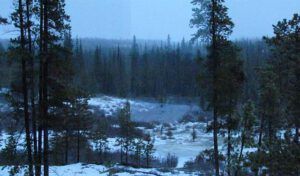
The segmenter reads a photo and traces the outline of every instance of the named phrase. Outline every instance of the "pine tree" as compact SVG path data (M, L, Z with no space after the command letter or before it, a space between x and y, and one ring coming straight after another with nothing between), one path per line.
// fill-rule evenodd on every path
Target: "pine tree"
M130 104L127 100L123 109L122 108L119 115L120 133L120 137L118 140L118 144L121 148L121 164L123 161L122 162L123 150L125 153L125 164L128 165L128 161L130 150L131 152L131 147L133 143L134 135L134 125L131 121L130 108Z
M145 147L144 141L142 137L139 137L135 139L133 143L134 157L138 168L139 167L141 166L141 161L142 153Z
M254 103L250 101L249 101L244 105L243 109L243 113L241 123L241 144L239 156L237 165L236 175L239 175L240 167L241 169L240 163L242 162L243 158L243 150L245 146L253 146L254 142L254 135L255 137L254 129L256 120Z
M260 122L261 124L259 138L259 146L261 146L262 141L262 137L264 130L268 137L268 143L271 144L275 139L277 130L280 123L280 120L278 116L279 100L279 91L277 86L276 85L277 76L276 75L273 71L273 69L271 65L266 65L260 72L260 104L259 104L261 108L260 113L261 118Z
M99 125L96 126L96 129L91 132L91 137L93 141L96 145L96 150L99 154L99 159L100 163L103 163L105 160L104 155L107 150L109 150L108 142L107 138L107 134L108 125L106 121L104 120L102 120Z
M28 161L29 175L33 176L33 167L32 150L30 134L31 129L30 128L29 106L28 101L29 103L28 88L28 73L27 62L30 51L28 51L26 47L27 47L26 36L25 37L26 31L26 25L25 20L26 20L25 16L24 3L22 0L18 0L17 2L16 0L16 10L12 15L12 21L14 22L14 26L19 30L20 34L19 36L14 42L16 45L18 53L18 57L20 58L21 62L21 69L22 77L21 75L22 81L22 95L23 97L22 104L24 116L24 123L26 138L26 148Z
M150 167L151 163L152 156L155 150L154 147L154 140L152 139L150 134L147 134L145 137L145 144L144 153L146 160L146 166L149 167Z
M138 94L139 85L138 80L138 72L139 68L138 61L139 55L138 48L139 50L138 46L135 35L133 38L133 42L130 54L131 58L130 63L131 63L130 68L131 72L130 73L130 92L133 96L137 96Z
M56 86L49 84L53 79L56 75L54 71L49 69L49 66L53 66L51 60L57 58L60 52L61 45L60 41L62 41L64 33L70 27L67 23L69 20L69 16L65 12L65 0L58 1L40 0L37 4L38 9L37 12L37 16L39 20L39 27L40 31L39 36L40 40L39 45L40 64L39 65L40 69L39 74L39 119L41 123L39 133L39 161L41 158L41 150L43 149L43 156L44 172L44 176L49 176L49 141L48 139L49 117L48 111L49 107L49 97L53 98L50 92L49 86ZM41 147L42 133L43 129L43 148ZM40 174L40 171L37 173Z
M294 14L291 20L284 19L273 26L275 36L271 38L265 38L266 41L272 49L273 58L271 61L272 66L277 77L276 84L278 85L280 94L280 106L279 112L281 117L285 117L287 120L288 126L292 126L295 130L294 142L299 143L299 129L300 124L299 117L300 113L299 109L300 105L299 103L300 95L300 84L299 86L300 78L300 65L299 67L300 59L299 55L300 27L300 14ZM286 109L288 113L282 112L282 109Z
M227 155L228 175L231 175L230 171L231 163L231 151L234 150L232 143L232 138L231 133L235 131L238 127L238 120L236 111L242 92L243 84L245 80L243 70L243 62L240 60L238 48L230 42L224 43L224 45L220 52L222 55L220 58L220 67L218 70L217 75L219 84L222 85L222 94L219 95L219 115L225 117L225 124L222 124L227 131Z
M192 4L200 7L195 7L193 10L193 17L190 22L192 27L198 28L193 37L192 41L199 39L210 42L208 49L209 54L208 57L207 67L210 79L211 90L208 100L210 103L210 105L213 109L213 123L214 145L215 174L219 176L219 166L218 135L217 137L219 125L218 122L218 117L220 114L220 96L222 93L222 87L219 81L218 72L221 67L221 53L222 49L227 42L228 36L232 33L232 29L234 25L228 15L228 9L224 4L224 0L193 0Z
M3 149L1 149L0 153L2 157L1 160L5 161L8 166L11 166L11 169L9 170L9 174L14 176L15 175L19 174L20 170L20 158L18 155L17 146L18 148L18 138L16 132L10 132L9 136L6 140L6 141L5 145Z

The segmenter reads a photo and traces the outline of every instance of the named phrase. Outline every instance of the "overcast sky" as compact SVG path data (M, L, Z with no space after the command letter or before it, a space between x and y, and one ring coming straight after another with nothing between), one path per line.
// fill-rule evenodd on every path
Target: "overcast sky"
M189 21L191 17L191 7L190 0L67 0L67 11L71 17L71 23L73 31L73 36L84 37L92 37L112 39L131 39L134 34L141 39L165 39L169 33L173 40L180 40L184 37L189 39L194 30L189 28ZM232 18L235 24L234 32L232 37L233 39L242 38L259 38L265 35L272 35L272 25L284 18L291 18L292 14L296 13L300 13L300 0L227 0L227 5L229 9L229 14ZM12 0L0 0L0 15L6 16L11 12L12 6ZM11 29L11 27L0 27L0 37L6 37L9 35L2 35Z

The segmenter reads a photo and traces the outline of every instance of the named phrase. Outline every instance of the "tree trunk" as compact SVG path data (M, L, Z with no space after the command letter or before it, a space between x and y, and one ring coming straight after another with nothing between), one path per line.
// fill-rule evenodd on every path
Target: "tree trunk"
M42 128L40 125L38 128L38 151L37 158L36 169L37 167L36 174L34 175L39 176L41 175L41 171L42 155Z
M262 143L262 139L264 124L264 113L263 113L260 120L260 127L259 132L258 147L258 154L260 154ZM255 175L258 176L259 168L257 168Z
M149 167L149 154L147 154L146 157L146 163L148 169Z
M214 117L213 128L213 132L214 148L214 156L215 168L215 172L216 176L219 176L219 159L218 144L218 135L217 137L218 133L218 125L216 112L214 109Z
M231 130L228 126L228 139L227 154L227 166L228 164L227 169L228 176L231 176Z
M44 15L43 0L41 0L39 1L40 9L40 24L39 28L40 32L39 55L40 55L39 62L39 110L38 129L38 150L37 167L36 176L41 176L42 156L43 151L42 147L43 131L44 116L43 111L43 67L43 38L44 34L43 30L44 20Z
M270 118L268 118L268 126L269 140L269 145L271 145L273 138L273 134L272 123Z
M264 122L263 118L265 117L261 117L260 122L259 136L258 145L258 151L262 150L261 149L262 141L263 130L264 126Z
M43 71L42 73L43 79L42 85L43 83L43 100L42 104L43 108L43 116L44 140L44 152L43 150L44 158L43 156L44 164L44 176L49 176L49 170L48 151L49 147L48 134L48 89L47 91L48 84L47 86L48 78L48 62L49 58L48 51L48 34L49 36L48 29L48 0L43 0L44 2L44 7L43 11L44 17L44 26L43 47L44 54L43 67Z
M218 109L217 103L218 99L217 80L217 74L216 74L218 67L217 45L216 28L216 15L215 17L216 2L215 0L211 0L212 6L211 20L212 22L212 33L211 31L212 37L212 58L210 59L213 59L213 109L214 107L213 114L213 128L214 148L214 153L215 171L215 175L218 176L219 176L219 161L218 142L218 117L217 107Z
M26 12L27 26L28 44L28 49L30 57L29 61L30 67L30 95L32 119L32 124L33 142L33 147L35 171L36 174L37 172L37 149L37 135L36 120L35 101L35 92L34 87L35 89L34 80L34 63L33 59L32 40L31 33L32 33L31 29L30 12L31 0L26 0Z
M77 135L77 163L81 162L80 161L80 131L78 126Z
M65 163L67 166L68 162L68 154L69 156L68 152L69 148L69 143L68 134L69 134L68 130L66 130L65 143Z
M120 157L120 162L122 165L123 161L123 148L121 143Z
M125 164L128 165L128 147L126 147L125 158Z
M299 144L299 127L297 123L296 122L295 133L295 139L294 139L296 144ZM296 118L296 120L297 120L297 119Z
M239 163L238 163L239 165L241 161L243 156L243 152L245 140L245 135L243 131L241 142L241 147L239 157L239 161L238 159Z
M104 160L103 159L103 148L101 144L100 147L99 155L100 159L100 163L103 164Z
M21 48L22 54L21 52L22 72L22 84L23 100L24 116L26 139L26 144L27 156L29 168L29 176L33 176L33 170L32 151L31 147L30 128L30 124L28 108L28 93L27 78L26 59L24 56L25 48L25 37L24 33L25 33L23 17L23 7L22 0L19 0L18 9L19 13L20 27L20 42Z
M241 145L240 152L237 165L237 170L236 168L235 175L238 176L240 173L240 169L241 169L240 165L242 160L243 154L244 145L245 141L245 135L243 130L242 134Z

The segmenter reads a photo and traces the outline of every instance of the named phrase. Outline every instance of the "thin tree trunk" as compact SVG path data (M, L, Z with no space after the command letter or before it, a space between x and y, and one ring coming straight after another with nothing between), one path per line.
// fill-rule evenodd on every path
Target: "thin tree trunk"
M228 126L228 139L227 143L228 141L227 152L227 163L228 171L227 169L228 176L232 175L231 174L231 130Z
M244 145L245 141L245 135L244 130L242 133L241 146L239 155L238 160L237 167L238 167L235 172L235 176L238 176L240 172L241 167L240 166L242 160L243 154Z
M43 48L44 52L43 73L43 98L43 108L44 126L43 124L44 130L44 152L43 150L44 158L43 156L44 164L44 176L49 176L49 169L48 152L49 148L48 133L48 92L47 88L48 74L48 62L49 58L48 49L48 6L48 0L44 0L44 11L43 9L44 15L44 33L43 40L44 38Z
M38 150L37 161L37 165L36 176L40 176L41 175L41 171L42 155L42 128L40 125L38 128Z
M77 135L77 163L81 162L80 161L80 131L78 126Z
M43 106L43 78L43 53L43 38L44 34L43 29L44 19L44 15L43 0L41 0L39 1L40 9L40 23L39 25L40 31L39 55L40 55L39 62L39 110L38 129L38 150L37 167L36 176L41 176L42 156L43 150L42 152L42 148L43 128L44 121Z
M26 144L27 154L29 169L29 176L33 176L33 168L32 153L31 144L30 131L30 127L29 123L30 123L29 117L28 106L28 93L27 78L26 59L24 56L25 46L24 24L23 15L23 7L22 0L19 0L19 8L18 6L20 25L20 42L21 48L22 54L21 52L22 68L22 86L23 98L24 118L25 123L26 139Z
M128 165L128 147L126 147L125 158L126 165Z
M147 153L146 160L147 168L149 168L149 155Z
M215 175L218 176L219 176L219 161L218 142L218 122L217 103L218 99L217 81L217 74L216 74L218 67L217 49L216 26L216 18L215 16L216 2L215 0L211 0L212 6L212 11L211 15L212 21L212 58L210 59L213 59L213 106L214 110L213 111L213 128L214 148L214 153L215 171Z
M268 126L269 140L269 145L271 145L273 137L272 123L270 118L268 118Z
M263 118L265 117L261 117L260 122L259 136L258 145L258 151L262 150L261 149L262 143L262 138L264 125Z
M214 156L215 168L215 172L216 176L219 176L219 159L218 144L218 131L217 127L218 129L218 124L217 119L216 110L214 110L213 131L214 148Z
M244 131L242 134L241 145L239 157L238 163L239 165L241 161L243 156L243 152L245 140L245 136Z
M260 120L260 127L259 132L258 147L258 154L260 154L262 143L262 139L264 124L264 113L263 113ZM259 168L258 168L255 173L256 176L258 176Z
M100 162L102 165L103 161L102 150L102 145L100 143L100 151L99 152Z
M69 145L68 134L69 134L68 130L66 130L65 143L65 164L68 164L68 155Z
M27 26L28 44L28 49L30 57L29 63L30 65L30 95L32 119L32 124L33 142L33 150L34 155L35 175L37 172L37 149L37 137L36 118L35 104L34 97L35 99L34 82L34 65L33 56L32 43L31 30L30 11L30 6L32 2L31 0L26 0L26 10Z
M120 162L122 165L123 161L123 148L121 144L120 157Z
M299 127L297 123L296 122L295 133L295 139L294 139L296 144L299 144ZM296 120L297 120L297 119L296 118Z

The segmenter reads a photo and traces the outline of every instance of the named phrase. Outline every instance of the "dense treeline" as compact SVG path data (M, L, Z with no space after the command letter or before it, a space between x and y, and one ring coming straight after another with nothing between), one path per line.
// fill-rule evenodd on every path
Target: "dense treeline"
M80 87L87 92L94 94L106 94L125 97L153 97L158 98L171 96L194 97L201 97L203 93L198 83L197 76L201 71L199 64L200 60L207 52L205 45L196 44L183 40L180 42L163 41L157 42L135 40L137 47L133 50L134 41L112 41L96 39L75 39L72 41L73 49L72 61L74 66L74 84ZM240 49L239 58L244 61L244 69L247 81L244 86L245 100L249 98L257 99L258 94L257 79L257 70L265 61L269 54L269 49L263 40L239 40L234 42ZM9 87L13 77L14 64L7 58L3 57L1 67L1 87ZM131 68L132 54L136 52L136 66ZM131 86L131 74L136 73L136 83ZM0 50L5 51L5 48L2 44Z
M74 48L79 48L79 50L75 50L75 58L79 60L83 60L85 65L84 67L80 66L81 70L78 76L83 78L78 80L79 84L85 83L86 87L83 88L86 90L95 93L102 93L126 97L130 96L134 97L139 96L157 97L159 96L176 95L183 96L196 95L196 92L190 91L191 89L195 91L196 79L188 79L197 73L197 68L195 59L193 58L194 54L194 47L185 42L175 47L170 43L159 46L155 45L151 46L143 45L139 45L135 38L134 39L130 47L124 47L116 46L119 44L115 42L115 47L104 49L99 45L92 51L89 47L83 52L81 46ZM85 74L90 76L83 75Z

